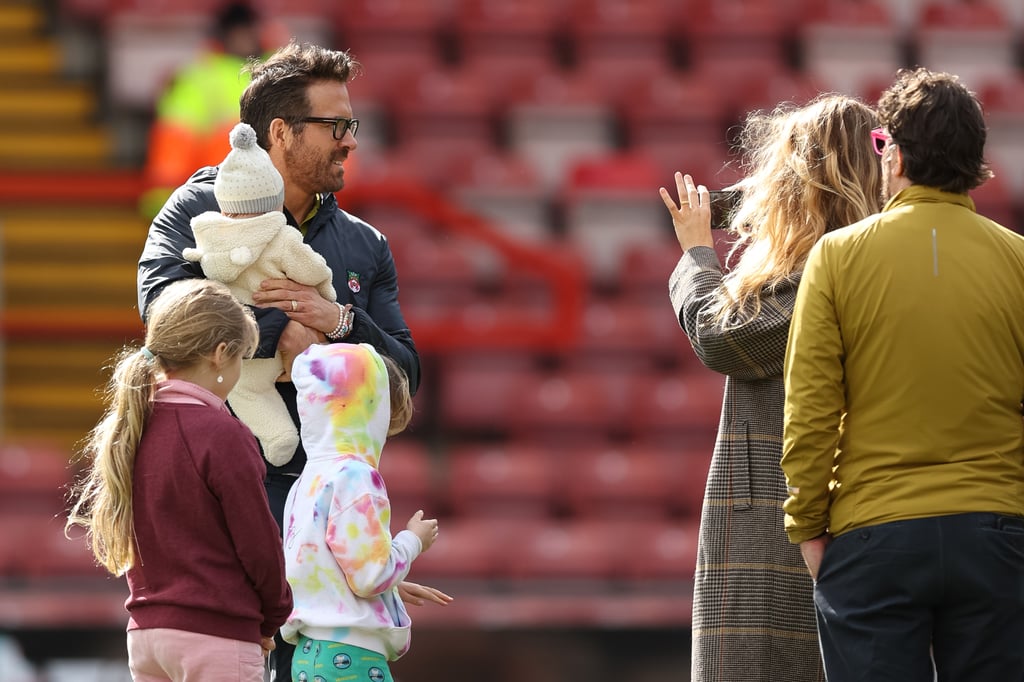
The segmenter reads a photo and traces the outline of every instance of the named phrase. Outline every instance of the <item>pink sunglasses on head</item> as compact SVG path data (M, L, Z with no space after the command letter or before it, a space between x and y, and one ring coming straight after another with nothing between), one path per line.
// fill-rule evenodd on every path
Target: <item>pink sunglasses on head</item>
M870 131L874 149L879 156L883 155L886 147L891 141L891 137L885 132L884 128L880 127Z

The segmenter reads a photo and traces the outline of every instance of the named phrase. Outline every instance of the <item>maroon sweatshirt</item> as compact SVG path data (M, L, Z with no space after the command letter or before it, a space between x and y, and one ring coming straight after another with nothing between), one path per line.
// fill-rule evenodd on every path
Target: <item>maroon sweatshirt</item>
M217 397L193 385L174 381L164 382L138 448L134 470L134 522L137 544L135 565L126 573L131 594L125 604L130 614L128 629L168 628L254 642L273 635L289 615L292 605L291 592L285 578L280 532L268 506L263 480L266 470L254 436L238 419L231 415Z

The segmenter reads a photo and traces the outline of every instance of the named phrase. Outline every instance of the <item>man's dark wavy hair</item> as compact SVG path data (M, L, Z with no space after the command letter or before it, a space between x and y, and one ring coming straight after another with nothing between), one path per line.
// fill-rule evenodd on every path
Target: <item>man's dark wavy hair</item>
M878 103L878 113L881 122L902 154L905 175L913 183L937 188L944 191L964 194L980 185L993 176L983 156L987 132L981 103L953 74L934 72L924 68L900 69L895 80L882 94Z
M296 132L301 132L305 126L302 119L311 115L307 91L312 84L322 82L346 83L359 73L360 65L347 51L338 51L307 43L298 43L293 41L275 53L265 61L253 60L247 65L252 79L241 97L240 104L241 121L250 124L257 134L257 142L265 149L269 148L269 127L273 119L282 118L292 126Z

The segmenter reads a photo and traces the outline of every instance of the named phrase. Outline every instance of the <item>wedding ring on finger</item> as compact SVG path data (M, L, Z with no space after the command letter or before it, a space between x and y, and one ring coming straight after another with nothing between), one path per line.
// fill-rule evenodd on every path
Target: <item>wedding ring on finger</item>
M298 306L296 300L293 299L290 301L291 305L291 309L293 312L297 311Z

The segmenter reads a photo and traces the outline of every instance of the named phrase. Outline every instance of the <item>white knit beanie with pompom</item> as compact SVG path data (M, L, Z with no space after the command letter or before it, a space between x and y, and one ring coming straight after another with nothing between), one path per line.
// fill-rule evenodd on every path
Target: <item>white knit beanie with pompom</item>
M282 177L273 164L267 152L258 145L255 131L249 124L239 123L230 132L230 142L232 149L221 164L214 185L214 192L221 212L236 214L260 214L282 209L284 198L284 185Z

